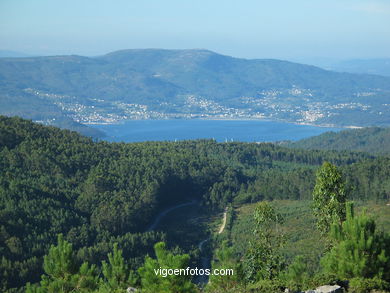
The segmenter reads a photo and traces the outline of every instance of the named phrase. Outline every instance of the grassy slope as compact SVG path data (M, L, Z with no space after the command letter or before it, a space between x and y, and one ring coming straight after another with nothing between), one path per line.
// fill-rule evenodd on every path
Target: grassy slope
M310 269L314 271L317 269L320 257L325 248L324 243L315 227L315 220L311 211L311 201L305 200L274 200L272 203L279 212L284 215L285 223L283 226L286 239L286 244L282 251L289 262L296 256L301 255L307 259ZM210 214L197 205L182 208L167 215L156 229L167 233L168 244L172 246L178 245L185 252L194 253L200 241L207 238L212 235L217 236L222 220L222 213L218 214ZM253 213L257 203L252 203L236 208L233 223L232 225L226 225L225 231L217 239L225 239L230 236L232 244L237 254L241 256L245 253L252 235L254 224ZM390 234L390 207L382 203L368 202L364 203L354 203L359 214L364 210L376 219L379 229L384 231Z
M298 255L302 255L309 260L310 266L314 271L318 263L319 258L325 246L318 232L315 228L314 218L311 212L310 201L277 200L272 202L278 212L282 213L285 218L284 230L287 242L283 251L289 260ZM254 222L253 217L253 213L257 203L242 206L236 210L236 218L233 223L231 234L232 243L237 253L241 255L245 252L252 234L253 226ZM379 229L382 229L390 234L390 207L383 204L378 204L373 202L369 202L364 204L356 204L359 213L366 207L368 213L372 215L377 221Z

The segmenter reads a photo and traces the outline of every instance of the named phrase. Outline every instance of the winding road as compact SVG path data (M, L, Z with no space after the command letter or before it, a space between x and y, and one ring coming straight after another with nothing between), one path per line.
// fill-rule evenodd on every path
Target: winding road
M227 215L228 208L226 207L223 214L223 222L218 232L218 234L221 234L224 230L226 225Z
M187 206L196 204L197 202L196 200L192 200L192 201L180 204L166 209L159 213L156 217L154 221L146 230L146 232L149 232L155 229L159 224L163 217L167 215L169 213L177 209Z
M172 207L166 209L159 213L156 217L154 221L146 230L146 232L152 231L153 230L158 226L160 222L163 218L165 216L169 213L177 209L188 206L197 204L199 202L195 200L192 200L192 201L176 205ZM218 232L218 234L221 234L224 230L226 225L228 208L226 207L223 214L223 220ZM201 256L201 264L203 269L209 268L211 260L209 256ZM199 284L206 284L208 281L208 276L204 275L202 276L197 276L197 278L195 278L195 282ZM205 243L210 240L210 236L208 238L201 241L198 245L201 255L203 251L203 247Z
M201 256L201 261L202 267L203 269L210 268L211 258L210 256L203 256L205 255ZM227 215L228 208L226 207L223 214L223 219L222 223L218 232L218 234L221 234L224 230L226 225ZM202 276L196 276L198 277L194 279L197 284L205 284L208 282L209 276L204 275ZM199 243L198 247L202 255L203 250L203 246L210 240L210 236L209 238L203 240Z

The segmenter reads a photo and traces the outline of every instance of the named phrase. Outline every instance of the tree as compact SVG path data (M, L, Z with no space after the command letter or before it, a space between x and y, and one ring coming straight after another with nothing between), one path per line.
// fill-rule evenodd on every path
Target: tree
M301 291L302 289L303 284L309 279L308 269L307 264L303 256L300 255L295 257L293 261L283 273L281 277L285 282L288 288L294 291Z
M317 220L317 227L323 236L327 235L333 222L340 224L345 220L345 203L346 199L345 190L345 184L341 173L336 166L328 162L324 162L321 168L317 171L316 178L316 183L313 192L313 208L314 214Z
M126 264L122 255L122 250L119 250L116 242L113 249L113 253L109 253L108 256L109 262L102 261L102 271L104 278L100 283L99 292L105 292L109 293L120 292L125 292L126 288L133 284L133 277L130 269L128 265Z
M375 221L364 213L358 216L354 216L353 207L352 203L347 203L346 220L341 226L337 224L333 224L330 233L331 237L338 243L323 257L321 263L325 271L335 275L343 279L358 277L365 278L372 278L376 277L388 281L390 280L390 239L389 235L377 231Z
M57 246L52 245L48 254L44 258L44 266L45 275L43 275L39 286L33 286L28 283L26 293L56 293L79 292L91 292L97 288L98 279L95 265L90 266L85 261L79 268L78 266L72 249L72 245L63 239L62 233L58 237L58 242Z
M260 202L257 206L254 213L255 224L254 235L254 239L250 242L248 251L245 257L244 268L245 279L250 282L254 282L262 279L266 279L270 280L276 278L284 266L284 261L279 249L284 245L284 237L280 230L280 226L283 222L283 218L281 214L277 213L273 207L267 202Z
M220 248L216 250L215 254L216 258L212 263L212 270L219 269L233 269L233 275L211 275L210 280L207 286L207 292L227 292L230 290L237 289L241 288L239 272L240 271L239 262L234 256L234 251L233 247L229 247L227 241L223 241Z
M179 255L174 255L166 250L166 246L164 242L159 242L154 247L157 259L146 256L144 266L139 269L139 273L141 278L142 292L149 293L153 293L157 292L162 293L191 293L196 292L196 287L191 281L190 276L183 274L178 275L172 274L166 274L167 270L184 269L184 270L188 267L189 261L189 254ZM159 270L161 270L162 274L158 274Z

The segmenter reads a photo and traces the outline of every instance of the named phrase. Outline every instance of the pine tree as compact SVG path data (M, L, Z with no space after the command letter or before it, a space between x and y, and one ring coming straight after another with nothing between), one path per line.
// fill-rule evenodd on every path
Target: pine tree
M322 260L321 263L325 271L344 279L356 277L367 278L372 278L377 277L388 281L390 278L390 239L389 235L377 231L375 221L364 213L358 216L354 216L353 207L352 203L347 203L346 221L341 225L333 224L330 232L331 236L337 243L331 250Z
M44 264L43 266L45 273L54 279L64 279L68 278L68 276L76 273L78 268L74 256L73 252L72 245L63 239L63 234L59 234L57 241L57 246L52 245L50 249L48 254L44 258Z
M317 171L316 178L316 184L313 193L313 206L314 214L317 220L317 227L323 236L327 235L332 224L334 222L341 224L345 219L345 203L346 199L345 190L345 184L341 173L336 166L331 164L328 162L324 162L321 168Z
M182 255L174 255L166 250L166 246L164 242L159 242L154 247L157 259L146 256L144 266L139 269L139 273L141 277L142 292L149 293L191 293L196 292L196 288L190 279L191 277L183 274L181 275L170 275L164 276L156 273L157 270L162 269L186 269L189 262L189 255L186 254Z
M291 281L297 284L302 284L308 277L307 270L308 272L307 266L304 260L303 256L297 256L292 263L288 266L288 270L286 272L286 276L287 280Z
M239 262L234 256L234 251L233 247L229 247L227 241L223 241L220 248L216 250L215 255L216 259L212 263L212 270L219 269L233 269L233 275L211 275L209 282L207 286L207 292L225 292L228 290L236 289L241 287L239 276L240 267L239 266Z
M61 233L58 237L58 242L57 246L52 245L48 254L44 258L44 263L43 267L45 272L40 283L40 286L29 285L28 283L26 293L57 293L78 292L82 293L87 292L91 292L97 288L98 279L95 266L89 266L86 262L81 265L81 267L78 267L71 244L64 240Z
M104 277L100 284L99 292L105 292L109 293L120 292L125 292L126 288L130 287L133 283L131 271L129 267L126 263L122 255L122 250L119 250L116 242L113 248L113 253L109 253L108 256L109 262L102 261L102 272Z

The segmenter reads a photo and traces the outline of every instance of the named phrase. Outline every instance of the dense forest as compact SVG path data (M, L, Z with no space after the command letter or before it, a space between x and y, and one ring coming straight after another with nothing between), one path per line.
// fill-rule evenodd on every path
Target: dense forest
M290 142L284 145L295 148L313 149L330 150L336 150L343 151L341 150L366 152L378 154L390 154L390 128L370 127L359 129L351 129L338 132L327 132L320 135L300 140L296 142Z
M153 245L167 239L167 234L154 231L145 232L159 211L174 204L194 199L200 202L204 210L210 212L220 212L229 204L239 205L264 200L288 199L295 200L306 200L311 199L316 177L316 170L326 161L338 166L345 176L346 184L346 198L361 201L373 200L379 202L386 202L390 196L390 158L359 152L290 149L268 143L218 143L212 140L202 140L171 142L116 143L93 140L70 131L39 125L23 119L0 116L0 273L1 279L0 288L1 292L22 292L27 282L36 283L45 269L43 256L52 253L54 258L56 244L73 250L75 264L86 262L97 266L97 270L103 269L102 260L109 261L108 255L122 255L134 270L142 266L146 255L152 255L159 249L166 254L165 247ZM119 247L120 251L113 252L113 247ZM175 243L167 243L169 247L174 247Z

